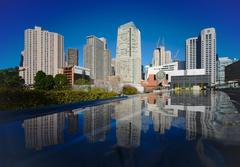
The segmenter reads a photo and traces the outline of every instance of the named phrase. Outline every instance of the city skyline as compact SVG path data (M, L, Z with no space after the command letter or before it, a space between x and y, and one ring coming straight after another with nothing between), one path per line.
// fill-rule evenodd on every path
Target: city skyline
M40 26L45 30L58 33L64 35L65 46L64 50L67 54L67 48L77 48L79 51L79 64L83 65L83 47L86 36L93 34L97 36L105 36L108 40L108 47L114 59L116 54L117 32L118 26L130 21L134 22L140 30L142 35L142 64L146 65L150 63L152 58L152 52L159 38L161 42L168 46L168 49L172 51L172 58L179 49L178 59L184 60L184 44L186 39L196 35L202 29L211 27L215 27L218 40L218 47L217 54L220 56L227 56L231 58L239 58L239 49L237 45L237 37L240 24L234 20L239 16L236 3L232 2L224 3L219 1L215 2L201 1L201 3L196 3L188 1L179 2L175 2L175 6L168 2L162 2L152 1L135 3L131 0L126 6L123 1L115 3L111 2L90 6L89 2L72 2L71 0L67 2L71 10L65 13L60 13L66 3L62 2L58 3L54 1L49 2L47 6L39 5L33 5L36 3L24 1L20 4L14 1L1 1L2 10L0 16L3 24L1 33L0 46L2 53L0 58L1 62L0 69L19 65L21 52L24 48L23 44L24 30L36 26ZM98 9L90 15L87 15L88 7L92 7L93 10ZM66 27L65 23L73 25L74 28ZM57 4L58 9L52 11L52 7ZM28 11L31 7L31 16L26 12L21 11ZM108 12L98 12L109 8ZM203 7L205 12L198 13ZM195 11L191 7L197 4ZM168 12L170 7L175 12ZM120 14L120 10L124 10L124 14ZM45 13L39 12L44 8ZM215 13L212 13L210 9L214 9ZM149 12L140 12L144 10ZM133 11L131 9L135 7Z

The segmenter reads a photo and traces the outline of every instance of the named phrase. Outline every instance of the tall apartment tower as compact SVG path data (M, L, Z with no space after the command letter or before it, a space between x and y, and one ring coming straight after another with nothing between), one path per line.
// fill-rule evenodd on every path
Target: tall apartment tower
M216 83L216 35L215 28L206 28L201 31L201 40L200 38L201 44L201 68L205 69L207 74L211 75L211 82L212 84Z
M34 29L29 29L25 30L24 37L23 64L22 69L19 74L25 81L25 84L29 85L34 83L34 78L36 74L38 71L42 71L46 73L48 75L55 75L58 73L58 69L63 67L64 65L64 39L62 35L53 32L49 32L45 30L43 30L39 27L36 26Z
M78 66L78 49L74 48L69 48L67 52L67 65L70 66L74 66L74 65Z
M135 25L133 22L130 22L120 26L118 29L117 43L116 58L116 75L120 77L122 83L127 83L140 84L141 80L141 35L139 30Z
M197 69L197 59L198 51L197 53L198 43L198 37L194 37L187 39L185 43L185 55L186 65L186 69Z
M106 80L109 75L110 77L111 71L111 56L110 52L107 48L106 39L104 38L98 38L95 36L88 36L87 39L87 43L84 47L84 67L89 68L91 71L91 78L95 80Z

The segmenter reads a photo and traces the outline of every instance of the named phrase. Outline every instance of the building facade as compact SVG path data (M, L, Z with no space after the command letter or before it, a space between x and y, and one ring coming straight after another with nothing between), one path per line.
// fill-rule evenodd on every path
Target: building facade
M116 75L118 75L123 83L129 83L140 84L141 80L141 37L139 29L135 26L133 22L130 22L120 26L118 29L117 43L116 58Z
M75 83L78 79L84 79L90 82L90 83L92 82L90 78L90 69L85 68L78 66L68 66L66 67L65 67L61 69L59 69L59 73L62 74L64 74L66 76L68 84L70 85L74 85Z
M167 64L172 63L171 51L167 50L165 50L165 46L160 46L156 48L155 48L153 52L152 65L155 66L159 66Z
M200 38L201 44L201 68L206 70L206 74L212 75L211 76L211 84L215 84L216 82L216 35L215 28L206 28L201 31L201 40Z
M84 67L90 69L91 73L91 78L95 80L106 80L111 73L111 56L110 52L107 48L106 39L104 38L98 38L95 36L88 36L87 39L87 43L84 47Z
M186 65L186 69L197 69L197 46L198 38L196 37L192 37L194 38L190 38L186 40L185 45L185 55Z
M166 51L165 54L165 64L173 63L172 62L172 60L171 51Z
M76 48L69 48L67 52L67 65L70 66L74 66L74 65L78 66L78 49Z
M160 47L155 48L153 52L153 56L152 63L153 66L160 66L165 64L166 59L165 52L165 48L164 46L160 46Z
M63 67L64 65L64 39L62 35L53 32L49 32L41 29L41 27L36 27L33 29L29 29L25 30L24 37L24 41L23 62L23 66L19 68L24 69L18 74L25 80L25 84L29 85L34 83L34 78L36 74L39 70L44 72L48 75L55 75L58 73L58 69Z
M225 67L225 82L240 82L240 61L237 61Z
M237 60L231 59L228 57L219 57L218 61L217 62L217 83L220 84L224 84L225 82L225 67L231 64Z

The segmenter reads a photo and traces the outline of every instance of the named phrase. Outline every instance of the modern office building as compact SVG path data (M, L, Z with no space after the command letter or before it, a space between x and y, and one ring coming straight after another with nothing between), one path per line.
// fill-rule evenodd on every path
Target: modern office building
M215 28L206 28L201 31L201 35L200 39L201 43L201 68L206 70L206 74L212 75L211 76L211 85L215 84L216 82L216 35Z
M164 84L165 86L169 86L172 88L180 88L178 87L185 88L193 88L193 86L197 86L201 88L205 87L210 86L210 75L206 74L206 73L205 69L189 69L185 70L179 69L178 62L172 62L174 63L166 64L161 66L155 67L148 67L146 73L146 80L142 82L142 84L146 90L146 88L152 88L148 90L153 90L158 87L160 83ZM163 79L158 79L159 72L160 73L162 73L163 77ZM163 81L166 80L167 82Z
M67 52L67 65L70 66L74 66L74 65L78 66L78 49L76 48L69 48Z
M197 47L198 37L192 37L194 38L190 38L186 40L185 45L185 55L186 65L186 69L197 69Z
M139 29L137 28L133 22L130 22L120 26L118 29L117 43L116 56L116 75L120 77L122 83L127 83L140 84L141 80L141 37Z
M171 84L171 88L185 88L202 89L210 86L211 84L211 78L209 74L206 74L206 73L205 69L191 69L189 70L182 70L172 71L167 73L168 77L168 80Z
M48 75L55 75L58 73L58 69L63 67L64 65L64 40L63 36L57 33L51 32L45 31L47 30L42 30L41 27L36 27L33 29L29 29L25 30L24 37L24 41L23 62L23 66L19 68L24 69L19 72L19 75L25 80L25 84L29 85L34 83L34 78L36 74L38 71L42 71L46 73Z
M240 61L236 61L238 62L235 62L225 67L225 82L240 82Z
M104 38L98 38L95 36L88 36L87 39L87 43L84 47L84 67L90 69L91 73L91 78L95 80L106 80L111 73L111 56L110 52L107 48L106 39Z
M231 64L236 61L235 59L231 59L228 57L219 57L218 61L217 62L217 84L224 84L225 82L225 67Z

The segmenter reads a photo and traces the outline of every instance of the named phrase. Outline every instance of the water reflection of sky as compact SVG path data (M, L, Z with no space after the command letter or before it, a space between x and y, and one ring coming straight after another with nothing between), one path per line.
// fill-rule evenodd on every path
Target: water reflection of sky
M0 161L3 162L3 166L44 166L74 166L78 163L81 166L218 166L234 166L240 163L238 156L240 152L240 117L239 113L225 93L219 92L209 93L201 92L171 92L173 93L153 94L144 95L113 103L69 111L32 118L17 122L4 123L0 125L0 131L1 135L0 142Z

